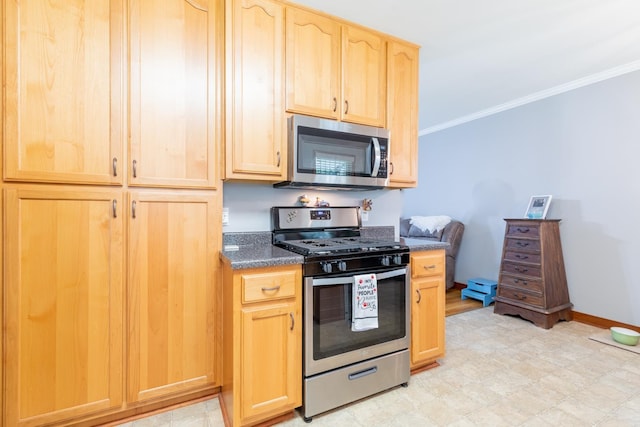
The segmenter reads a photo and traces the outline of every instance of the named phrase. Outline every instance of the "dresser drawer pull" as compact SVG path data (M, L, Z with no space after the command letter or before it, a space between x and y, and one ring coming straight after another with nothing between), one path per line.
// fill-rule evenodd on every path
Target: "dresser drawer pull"
M516 293L514 293L514 297L521 300L526 300L527 296L525 295L520 295Z
M514 279L514 283L521 283L526 286L527 284L528 286L528 281L524 280L516 279Z
M529 242L522 242L518 241L517 243L516 241L516 245L521 247L525 247L529 246Z
M528 268L515 267L515 270L518 272L522 273L526 273L528 270Z
M260 289L264 292L277 291L280 289L280 285L277 285L277 286L266 288L268 287L263 287Z
M528 228L524 228L518 227L516 230L521 233L528 233L530 229L527 227Z
M424 266L425 269L428 270L435 269L436 267L436 265L434 264L428 266Z
M527 255L516 254L515 257L519 259L527 259L530 257Z

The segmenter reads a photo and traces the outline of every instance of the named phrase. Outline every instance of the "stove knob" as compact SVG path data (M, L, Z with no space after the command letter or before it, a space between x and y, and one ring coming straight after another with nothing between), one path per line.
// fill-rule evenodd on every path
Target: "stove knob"
M393 258L393 260L394 264L398 265L402 264L402 256L400 255L395 255Z
M345 261L339 261L337 265L339 271L346 271L347 267L347 265Z
M329 263L321 263L322 269L325 273L331 273L332 271L332 265Z
M381 259L381 264L384 266L389 266L390 264L390 257L388 256L383 256Z

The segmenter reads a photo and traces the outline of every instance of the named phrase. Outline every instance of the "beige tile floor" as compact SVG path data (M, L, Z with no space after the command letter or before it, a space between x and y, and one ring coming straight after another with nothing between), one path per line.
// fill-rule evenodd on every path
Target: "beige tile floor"
M440 367L412 376L408 388L397 388L314 418L311 424L306 424L298 414L279 426L286 427L308 426L312 427L337 426L361 427L380 426L607 426L640 426L640 355L587 339L601 329L575 322L560 322L547 331L517 317L495 315L490 307L447 317L446 323L447 354ZM185 427L190 426L218 427L223 425L218 400L214 399L125 424L124 427L157 426Z

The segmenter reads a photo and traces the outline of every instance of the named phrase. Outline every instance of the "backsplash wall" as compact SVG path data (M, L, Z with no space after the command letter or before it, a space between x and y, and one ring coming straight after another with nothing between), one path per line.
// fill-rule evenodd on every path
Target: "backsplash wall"
M368 214L368 221L363 221L362 226L394 226L397 238L399 220L403 207L403 202L402 190L344 191L325 191L294 189L276 189L270 184L238 183L224 183L224 207L229 209L229 224L222 227L225 232L271 231L270 210L271 206L295 206L300 195L305 194L311 201L310 206L314 204L317 197L330 203L331 206L362 206L362 202L365 198L373 200L372 209Z

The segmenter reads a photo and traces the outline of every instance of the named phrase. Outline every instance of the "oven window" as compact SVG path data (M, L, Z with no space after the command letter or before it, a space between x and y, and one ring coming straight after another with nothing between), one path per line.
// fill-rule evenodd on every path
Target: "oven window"
M378 328L364 331L353 332L351 328L352 296L352 284L342 284L313 287L313 359L318 360L393 340L402 338L406 336L406 316L405 275L398 276L378 281Z

